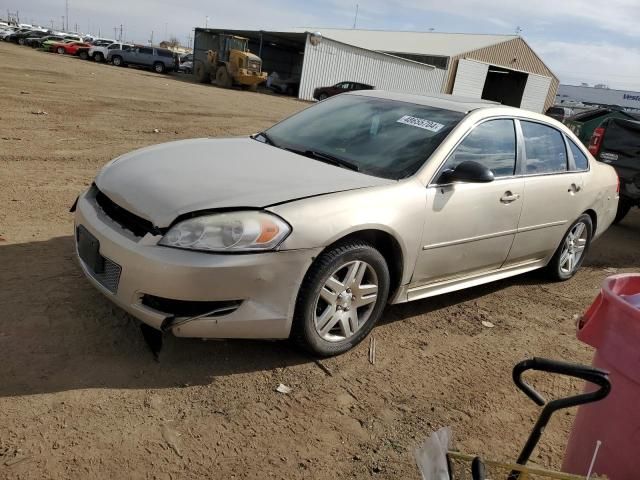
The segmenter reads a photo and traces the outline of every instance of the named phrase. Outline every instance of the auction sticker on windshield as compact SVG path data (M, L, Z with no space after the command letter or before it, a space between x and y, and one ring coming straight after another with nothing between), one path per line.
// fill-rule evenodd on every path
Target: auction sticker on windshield
M433 132L437 132L441 130L445 125L433 121L416 117L406 115L401 117L397 122L428 130Z

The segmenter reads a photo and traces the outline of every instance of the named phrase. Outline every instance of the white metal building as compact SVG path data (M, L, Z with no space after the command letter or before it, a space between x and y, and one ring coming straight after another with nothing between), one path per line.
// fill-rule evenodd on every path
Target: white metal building
M474 98L481 98L540 112L553 105L559 80L522 38L514 35L497 35L341 29L301 28L283 32L215 29L196 29L195 58L206 53L201 48L206 42L197 38L212 33L226 32L249 38L250 49L263 59L263 69L269 72L277 71L280 78L292 77L300 79L299 98L311 101L314 88L346 81L368 83L379 89L422 94L437 93L451 93Z

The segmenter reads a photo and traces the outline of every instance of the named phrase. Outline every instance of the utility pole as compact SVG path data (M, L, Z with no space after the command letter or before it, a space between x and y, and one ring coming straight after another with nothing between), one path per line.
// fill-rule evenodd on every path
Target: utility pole
M63 31L65 31L65 16L61 16L62 20L61 29Z
M206 16L205 19L205 28L208 28L208 24L209 16Z
M78 25L76 22L75 25L74 31L77 32L78 32Z
M115 27L113 28L114 32L113 39L116 40L117 38L117 27Z
M154 31L152 29L151 34L151 35L149 43L150 45L154 45L153 44Z
M55 20L51 19L50 18L51 30L54 30L54 21Z
M119 41L122 41L122 38L123 26L124 25L120 24Z
M68 8L68 0L65 0L65 8L66 26L65 28L68 32L68 21L69 17Z
M165 41L168 40L168 35L167 37L168 31L168 24L169 23L165 22L164 35L164 39Z
M356 8L354 20L353 29L356 29L357 25L357 21L359 6L360 5L356 4Z

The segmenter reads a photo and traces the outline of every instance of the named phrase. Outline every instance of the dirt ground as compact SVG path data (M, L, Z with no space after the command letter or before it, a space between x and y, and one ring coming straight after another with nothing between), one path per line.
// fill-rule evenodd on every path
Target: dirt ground
M538 409L511 384L511 367L520 360L533 355L589 363L593 351L575 339L574 319L590 305L606 275L637 270L640 263L640 213L634 212L618 226L612 227L590 252L585 266L572 281L551 284L536 273L465 291L387 309L382 322L373 332L377 343L376 365L368 363L368 341L345 355L318 363L281 342L214 341L168 338L157 363L142 339L138 325L101 296L83 277L72 256L72 216L67 212L77 194L89 185L99 168L114 156L145 145L188 137L248 135L305 106L302 102L270 95L220 89L139 70L118 68L0 43L0 478L129 478L152 479L205 478L384 478L419 478L412 452L435 428L452 426L456 447L497 459L514 460L530 429ZM533 457L538 465L558 468L575 411L555 415ZM580 387L565 380L536 377L539 389L559 396ZM274 392L279 382L292 387L290 395ZM494 328L483 327L482 320L493 322Z

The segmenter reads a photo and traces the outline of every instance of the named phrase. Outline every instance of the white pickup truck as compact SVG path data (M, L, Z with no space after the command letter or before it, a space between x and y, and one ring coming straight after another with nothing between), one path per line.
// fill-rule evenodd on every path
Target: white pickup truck
M126 49L132 47L132 45L124 43L116 42L106 46L92 46L88 52L89 58L94 60L97 62L101 62L105 61L108 55L109 50L119 50Z

